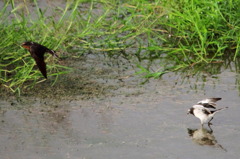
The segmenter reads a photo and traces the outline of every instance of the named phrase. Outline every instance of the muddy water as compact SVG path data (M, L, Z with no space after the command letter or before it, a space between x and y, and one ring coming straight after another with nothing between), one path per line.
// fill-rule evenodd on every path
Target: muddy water
M178 74L166 74L160 80L153 79L141 85L142 79L137 76L132 76L136 68L125 61L90 56L85 59L78 59L67 64L76 69L68 75L63 75L55 85L50 87L51 78L36 87L34 91L26 90L21 98L17 99L13 97L5 98L0 101L1 106L0 123L0 153L1 159L69 159L103 159L110 158L119 159L123 158L136 159L154 158L187 159L210 158L214 159L240 158L239 145L240 138L239 115L239 92L236 84L237 74L228 70L212 77L204 77L204 81L197 77L184 79ZM207 126L201 130L199 120L187 114L187 109L193 104L207 97L220 97L224 99L217 104L220 108L228 105L228 109L217 114L213 121L212 132Z

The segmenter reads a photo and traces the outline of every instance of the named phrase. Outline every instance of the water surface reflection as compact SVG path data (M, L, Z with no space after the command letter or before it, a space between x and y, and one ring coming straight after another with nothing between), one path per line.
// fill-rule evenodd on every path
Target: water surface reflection
M211 129L202 128L202 127L198 129L193 129L189 128L187 129L188 131L189 136L192 140L193 142L198 144L199 145L203 146L205 145L213 147L220 148L225 151L227 151L222 145L218 143L213 133L213 131L210 126L209 128Z

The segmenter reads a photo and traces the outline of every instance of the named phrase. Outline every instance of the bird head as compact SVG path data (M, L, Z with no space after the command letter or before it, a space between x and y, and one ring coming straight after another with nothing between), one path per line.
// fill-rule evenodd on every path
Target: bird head
M28 50L30 50L30 47L35 43L31 42L25 42L21 44L22 47Z
M195 108L190 108L189 110L188 108L188 113L186 114L193 114L193 109Z

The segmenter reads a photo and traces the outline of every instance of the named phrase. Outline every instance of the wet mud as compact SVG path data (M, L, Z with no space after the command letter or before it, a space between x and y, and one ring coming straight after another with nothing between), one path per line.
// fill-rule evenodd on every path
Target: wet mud
M188 159L195 158L236 158L240 157L238 142L240 138L239 134L240 130L238 121L239 105L240 100L237 80L238 74L230 70L225 70L214 76L203 75L192 77L179 73L171 73L163 75L161 79L151 79L143 84L144 79L134 74L138 68L129 61L119 57L115 59L102 56L90 55L80 58L63 61L67 65L73 68L72 72L59 78L55 85L51 86L52 78L37 85L32 89L24 89L20 98L12 96L1 98L0 103L0 155L2 159L26 159L30 158L53 159L69 158L73 159L110 158L169 158L173 159L182 158ZM187 109L200 100L207 97L223 97L218 103L218 108L227 106L230 108L217 114L212 122L212 131L206 126L201 130L199 119L187 114Z

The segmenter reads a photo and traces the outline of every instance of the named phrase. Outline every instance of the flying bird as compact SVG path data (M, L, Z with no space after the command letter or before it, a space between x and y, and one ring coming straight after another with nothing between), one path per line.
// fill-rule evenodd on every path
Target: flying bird
M46 63L45 63L44 59L44 55L46 52L49 53L58 58L57 54L52 50L46 47L35 42L32 42L28 41L21 44L21 46L29 51L31 55L34 59L37 65L43 76L47 79Z
M188 114L191 114L200 119L202 128L203 126L203 124L208 124L209 127L213 118L216 113L227 108L229 108L228 107L217 109L216 110L216 104L214 103L222 98L209 98L204 100L203 100L197 103L199 104L194 105L189 109L188 110ZM210 110L209 108L215 108L213 109L215 110Z

